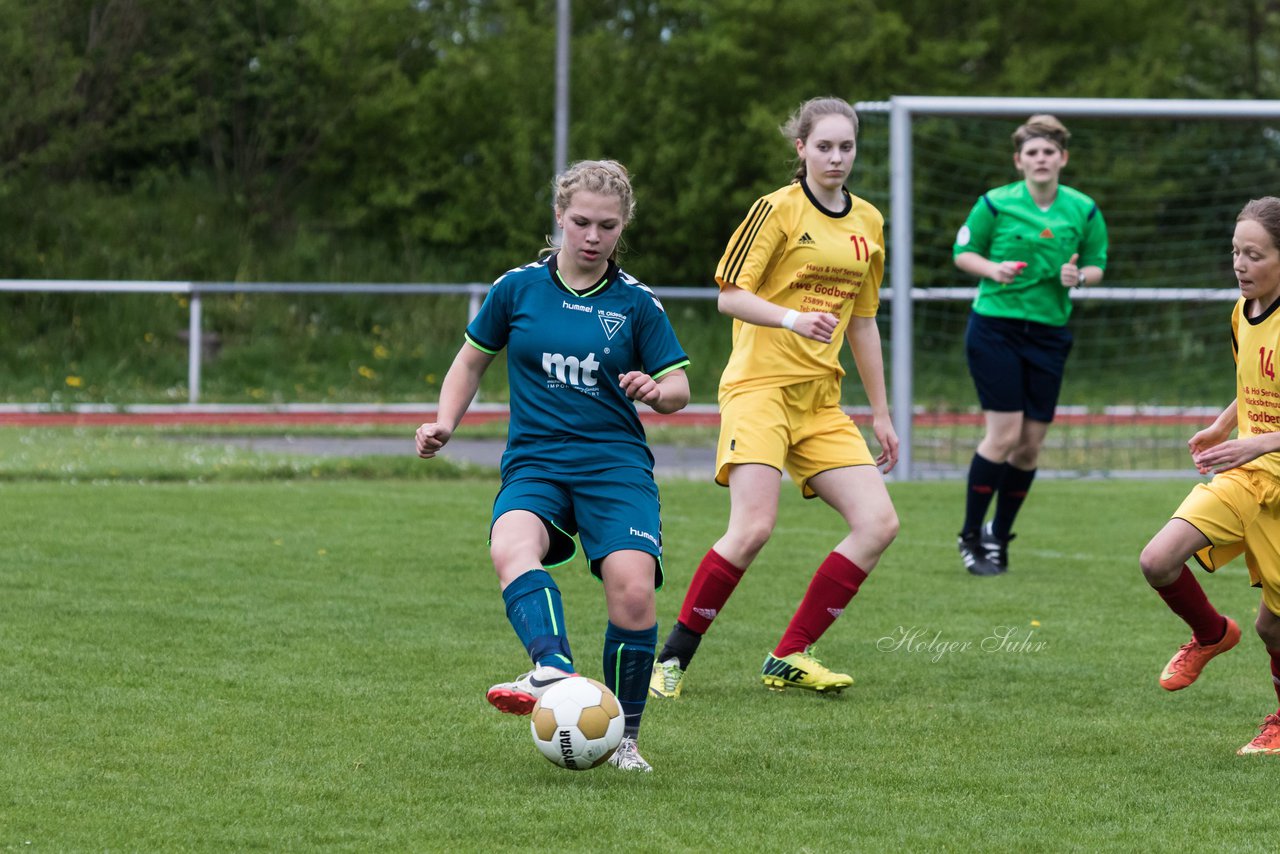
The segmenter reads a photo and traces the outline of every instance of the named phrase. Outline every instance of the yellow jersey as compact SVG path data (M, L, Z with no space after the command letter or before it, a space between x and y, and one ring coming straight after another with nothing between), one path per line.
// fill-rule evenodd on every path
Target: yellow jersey
M1250 318L1244 315L1245 299L1240 297L1235 304L1232 315L1233 351L1237 368L1237 430L1240 437L1263 434L1280 430L1280 385L1276 378L1276 350L1280 348L1280 301L1269 306L1258 317ZM1240 468L1258 470L1280 481L1280 453L1268 453L1245 464Z
M852 316L875 317L885 262L883 216L873 205L846 192L847 206L843 212L829 212L814 199L803 179L758 199L730 239L714 275L721 289L734 285L780 306L800 312L827 311L840 319L830 344L811 340L784 328L764 327L734 319L731 356L722 375L719 392L722 400L739 391L790 385L830 376L843 377L839 356L845 331Z

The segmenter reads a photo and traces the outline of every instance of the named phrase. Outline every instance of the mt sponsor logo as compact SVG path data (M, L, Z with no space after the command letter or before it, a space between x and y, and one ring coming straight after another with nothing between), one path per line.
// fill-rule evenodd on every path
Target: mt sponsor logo
M555 353L544 353L542 357L542 367L548 378L553 383L550 388L557 384L584 389L595 389L598 384L597 373L601 366L593 352L582 358Z

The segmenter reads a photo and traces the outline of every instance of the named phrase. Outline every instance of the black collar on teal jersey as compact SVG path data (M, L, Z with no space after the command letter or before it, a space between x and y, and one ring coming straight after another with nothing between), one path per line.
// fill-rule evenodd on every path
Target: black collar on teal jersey
M595 296L605 291L617 277L620 271L619 267L611 258L607 263L607 268L602 278L593 286L583 291L578 291L568 286L561 277L558 268L558 253L550 255L547 265L554 285L567 293L579 298Z
M831 218L841 218L847 215L850 211L852 207L852 199L850 194L846 188L842 187L841 190L845 203L844 208L838 212L834 212L827 208L816 199L809 187L806 179L802 177L800 183L806 196L818 211Z

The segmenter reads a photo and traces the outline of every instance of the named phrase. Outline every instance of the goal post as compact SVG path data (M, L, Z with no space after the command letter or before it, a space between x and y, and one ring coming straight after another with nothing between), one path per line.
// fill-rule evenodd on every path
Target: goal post
M1250 130L1237 144L1265 149L1280 139L1280 132L1258 124L1280 120L1280 101L1076 98L895 96L886 102L860 102L855 105L860 114L887 117L886 163L889 264L891 405L901 446L896 478L909 480L922 475L916 463L916 324L920 304L941 301L970 301L976 289L917 281L917 233L921 217L913 207L920 192L917 181L916 125L920 118L1007 120L1001 132L988 135L984 143L993 167L1003 155L1012 128L1034 113L1049 113L1063 119L1080 118L1132 124L1137 121L1149 132L1160 122L1203 122L1248 123ZM1135 307L1200 300L1217 306L1204 317L1220 323L1218 330L1225 337L1227 301L1235 298L1234 288L1152 288L1152 280L1134 281L1132 275L1112 275L1112 269L1125 269L1125 255L1133 249L1113 237L1106 285L1072 295L1080 301L1131 301ZM996 183L976 169L972 181L958 176L955 192L968 201L948 200L957 218L948 232L930 234L929 242L944 244L948 260L952 237L975 199ZM1258 153L1272 165L1257 172L1251 195L1225 197L1219 205L1233 215L1248 198L1280 192L1280 147ZM1114 208L1140 218L1142 205L1154 204L1148 199L1122 199L1118 189L1100 202L1104 217ZM1117 155L1110 162L1118 168L1117 188L1128 180L1138 187L1147 164L1128 165ZM1095 172L1071 173L1065 180L1098 198ZM1238 161L1206 144L1205 154L1220 172L1229 172ZM1196 251L1228 251L1229 235L1218 248L1199 242ZM1017 179L1010 162L1006 159L1007 183ZM1148 240L1151 229L1134 228L1139 238ZM1204 407L1190 407L1188 412L1203 418ZM1133 146L1136 152L1149 143L1150 135ZM969 278L953 270L952 282ZM1068 363L1068 381L1078 366ZM1230 393L1218 401L1219 408L1232 398ZM1137 414L1143 410L1140 405L1128 407ZM1229 232L1229 219L1220 223Z

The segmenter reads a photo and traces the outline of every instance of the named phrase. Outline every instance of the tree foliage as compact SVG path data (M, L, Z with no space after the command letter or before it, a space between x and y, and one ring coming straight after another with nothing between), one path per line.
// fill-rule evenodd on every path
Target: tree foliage
M0 224L11 237L0 248L4 276L142 276L217 279L287 277L484 280L533 256L549 228L553 138L555 0L224 0L0 0L0 72L8 88L0 107ZM573 8L571 158L616 157L633 170L641 206L627 238L633 272L657 284L706 282L725 238L754 197L787 181L793 152L776 128L806 96L831 93L855 100L883 100L894 94L1227 98L1273 98L1280 94L1279 4L1273 0L1127 0L1047 4L1021 0L838 0L824 4L767 0L575 0Z

